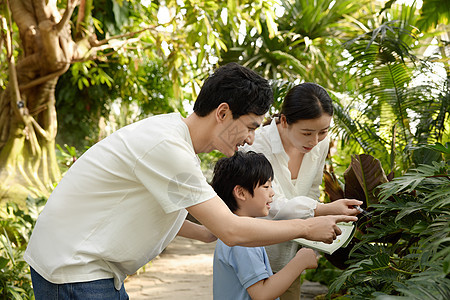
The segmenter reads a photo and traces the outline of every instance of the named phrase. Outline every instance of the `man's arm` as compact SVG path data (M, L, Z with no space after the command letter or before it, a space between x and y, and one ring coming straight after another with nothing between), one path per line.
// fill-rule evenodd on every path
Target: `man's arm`
M270 245L302 237L307 239L331 243L341 232L336 222L345 222L356 221L358 218L351 216L328 216L311 218L306 220L297 219L276 221L244 217L240 217L233 214L219 197L215 196L214 198L193 206L187 208L188 212L190 213L216 236L229 246L234 246L238 245L252 247Z
M197 224L188 220L185 220L181 228L177 234L179 236L181 236L187 238L194 239L207 243L217 240L217 237L212 234L205 226Z

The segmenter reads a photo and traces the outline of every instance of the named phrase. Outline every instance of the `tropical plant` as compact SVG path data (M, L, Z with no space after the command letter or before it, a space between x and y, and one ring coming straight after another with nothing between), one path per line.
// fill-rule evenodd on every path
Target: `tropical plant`
M417 26L423 20L415 6L398 6L386 7L383 13L379 14L375 21L367 24L380 24L365 33L350 40L345 44L347 60L345 64L349 73L354 73L351 82L356 93L349 92L346 96L336 95L342 99L335 106L336 115L334 131L339 137L342 143L354 153L362 152L369 153L380 159L384 168L399 175L410 167L412 162L409 155L409 148L422 143L444 142L448 139L450 132L450 123L449 60L445 53L448 47L443 40L433 52L430 41L441 34L436 31L421 31ZM425 55L424 48L430 53ZM388 1L390 5L396 1Z
M8 203L0 209L0 299L10 300L11 299L34 299L29 266L23 259L23 255L36 220L46 201L44 198L35 198L28 197L26 202L27 206L23 209L19 207L16 203Z
M346 0L320 0L310 1L300 0L290 1L281 1L281 5L275 6L275 10L278 15L273 23L269 22L263 23L261 27L255 28L244 23L239 37L226 40L227 50L222 56L224 62L240 60L245 65L257 71L268 78L286 80L293 82L297 80L316 82L330 89L339 89L346 80L346 74L339 71L338 62L342 60L342 42L356 32L362 32L355 20L358 19L358 15L368 1L357 2ZM226 26L223 34L226 35Z
M121 108L121 113L114 121L120 127L145 115L177 110L184 114L183 101L194 99L196 87L216 62L224 45L219 34L220 23L213 21L219 19L223 10L230 19L236 17L260 25L260 13L271 14L266 2L242 1L223 2L198 0L184 1L180 6L180 1L94 0L41 1L29 0L0 0L1 51L0 55L2 72L0 82L4 91L0 96L0 189L5 190L16 190L20 187L33 187L43 193L48 193L61 176L56 162L55 149L57 130L57 107L62 113L59 124L66 131L59 142L79 146L95 143L106 131L89 130L93 127L103 126L114 106ZM194 96L185 97L183 92L188 86ZM74 133L75 139L66 138L69 130ZM61 81L55 97L56 83L62 75ZM136 108L141 110L136 116L129 111ZM258 11L258 17L252 18L252 10ZM87 134L87 142L81 143ZM240 7L245 8L241 14Z
M406 296L410 299L448 299L450 294L450 218L450 144L440 145L416 147L413 151L420 151L420 155L413 156L415 167L402 176L372 188L372 179L380 176L372 171L380 168L363 168L354 173L362 183L363 190L353 195L362 194L370 216L364 221L363 234L359 235L357 244L351 249L349 259L346 263L346 270L330 285L330 293L345 292L350 298L365 299L389 295ZM367 192L371 190L376 193ZM353 170L358 170L358 166Z

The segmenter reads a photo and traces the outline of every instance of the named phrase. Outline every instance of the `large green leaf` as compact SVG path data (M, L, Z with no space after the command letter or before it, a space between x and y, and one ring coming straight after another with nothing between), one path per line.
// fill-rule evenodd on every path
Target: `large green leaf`
M344 193L344 192L334 173L329 173L328 171L324 171L324 175L325 191L329 197L331 202L340 199L345 198Z
M364 154L360 155L354 155L352 158L351 165L344 174L346 184L345 187L345 195L348 199L356 193L360 200L363 192L364 198L363 199L367 205L378 203L378 197L375 189L381 184L388 182L387 178L379 160L370 155Z

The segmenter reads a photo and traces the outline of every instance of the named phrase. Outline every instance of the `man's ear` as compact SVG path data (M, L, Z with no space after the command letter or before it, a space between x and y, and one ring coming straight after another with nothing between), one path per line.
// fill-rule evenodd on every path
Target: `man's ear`
M246 200L244 188L242 186L238 185L236 185L233 189L233 195L236 200L244 201Z
M223 102L216 108L215 112L217 121L220 122L224 121L229 114L231 114L231 110L228 104L224 102Z

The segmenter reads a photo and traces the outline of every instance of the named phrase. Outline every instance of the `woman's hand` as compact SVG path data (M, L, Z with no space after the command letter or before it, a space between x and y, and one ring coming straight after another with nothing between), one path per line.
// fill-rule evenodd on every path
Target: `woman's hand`
M315 210L315 216L334 215L344 215L355 216L361 213L353 206L358 206L364 203L363 202L355 199L340 199L330 203L322 204L318 204Z

